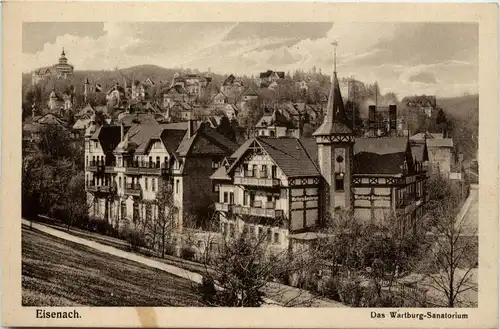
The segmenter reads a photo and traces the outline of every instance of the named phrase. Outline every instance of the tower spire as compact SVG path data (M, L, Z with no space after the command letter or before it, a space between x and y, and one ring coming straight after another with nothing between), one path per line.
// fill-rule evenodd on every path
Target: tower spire
M313 136L345 135L352 135L352 131L349 125L345 111L344 104L341 94L336 68L336 48L338 44L335 41L330 44L334 46L334 68L332 77L332 81L327 104L325 111L326 113L323 123L316 131Z

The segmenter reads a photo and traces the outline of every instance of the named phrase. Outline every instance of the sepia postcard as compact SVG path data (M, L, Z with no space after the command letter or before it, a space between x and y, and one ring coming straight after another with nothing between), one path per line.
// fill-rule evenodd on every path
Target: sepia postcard
M48 2L8 1L3 4L1 233L2 265L2 326L96 327L297 328L498 328L498 7L494 4L255 2Z

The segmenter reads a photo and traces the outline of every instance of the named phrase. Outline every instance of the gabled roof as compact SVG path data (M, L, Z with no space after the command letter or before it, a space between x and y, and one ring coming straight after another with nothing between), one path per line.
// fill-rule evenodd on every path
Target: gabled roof
M319 176L321 175L314 159L308 153L305 147L299 139L291 138L276 138L254 137L243 144L230 158L238 158L227 171L231 172L240 163L249 147L255 142L263 148L287 177L302 177Z
M251 87L249 87L243 94L243 96L254 96L258 97L260 95Z
M261 72L260 74L260 78L266 78L270 77L273 73L276 73L279 77L280 78L284 78L285 76L285 72L279 71L275 71L277 72L270 70L265 71L267 72Z
M90 115L95 114L95 109L89 104L88 103L85 107L80 110L76 116L82 116L90 114Z
M93 140L98 140L104 152L112 152L117 146L120 142L120 130L121 130L120 126L114 125L104 125L96 128L95 132L93 134L90 139Z
M232 84L235 80L235 76L232 74L230 74L224 81L222 85L224 86Z
M169 94L188 94L186 90L182 85L177 84L169 88L168 89L166 93Z

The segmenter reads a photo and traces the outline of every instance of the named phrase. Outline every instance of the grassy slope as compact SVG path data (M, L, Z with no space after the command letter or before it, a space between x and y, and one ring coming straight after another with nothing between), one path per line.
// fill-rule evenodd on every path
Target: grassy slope
M74 306L78 305L93 306L201 306L198 298L194 292L189 281L173 276L159 270L148 268L137 263L99 252L95 250L50 236L39 232L23 229L22 236L22 301L24 306Z

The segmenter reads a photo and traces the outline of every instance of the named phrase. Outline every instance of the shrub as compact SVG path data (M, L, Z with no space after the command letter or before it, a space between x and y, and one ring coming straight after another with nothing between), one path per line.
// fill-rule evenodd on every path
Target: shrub
M133 251L138 251L142 247L146 247L146 242L143 234L134 230L128 228L124 228L120 234L130 245L130 249Z
M216 296L216 290L214 281L210 278L208 278L204 276L202 279L202 283L199 285L198 290L201 296L204 303L208 305L212 305L214 303Z
M164 248L165 254L169 255L174 256L176 251L175 245L171 243L166 243Z
M183 247L181 250L181 257L184 259L189 260L193 260L195 256L195 250L191 247Z

